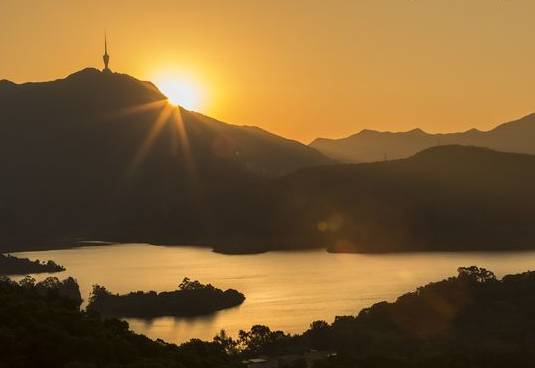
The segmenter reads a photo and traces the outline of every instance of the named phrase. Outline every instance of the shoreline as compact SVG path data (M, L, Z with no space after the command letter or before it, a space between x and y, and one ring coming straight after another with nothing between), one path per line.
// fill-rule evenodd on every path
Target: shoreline
M491 253L518 252L528 252L535 251L535 246L531 247L525 247L479 248L461 248L423 249L394 249L386 250L382 249L376 250L363 250L341 249L337 250L330 247L319 247L315 246L294 248L290 249L282 247L252 247L248 249L237 249L240 247L227 247L219 245L187 243L188 244L170 244L167 242L156 242L125 240L121 241L113 241L85 240L84 241L62 242L48 242L38 245L34 244L20 247L10 247L0 246L0 254L13 254L29 252L53 251L95 246L97 247L104 246L128 244L142 244L166 247L187 247L210 248L213 253L232 256L265 254L271 252L285 252L290 253L312 251L322 251L332 254L352 254L375 255L424 253L476 253L480 252Z

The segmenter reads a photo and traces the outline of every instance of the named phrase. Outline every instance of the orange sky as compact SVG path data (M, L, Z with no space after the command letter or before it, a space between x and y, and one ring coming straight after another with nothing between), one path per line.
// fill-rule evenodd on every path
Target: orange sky
M535 0L220 0L208 1L157 0L93 1L68 0L0 0L0 77L18 82L56 79L87 66L101 67L103 29L108 29L112 70L127 73L142 79L154 79L163 74L177 75L195 86L202 102L198 110L227 122L256 125L276 133L308 143L317 136L341 137L366 128L382 130L406 130L416 127L432 132L445 132L473 128L488 129L500 122L510 120L535 111L535 35L533 25Z

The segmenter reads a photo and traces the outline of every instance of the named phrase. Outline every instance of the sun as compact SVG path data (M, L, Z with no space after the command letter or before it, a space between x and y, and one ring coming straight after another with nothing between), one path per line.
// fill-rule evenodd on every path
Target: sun
M169 100L169 102L175 105L179 105L190 110L200 110L202 107L202 101L200 89L197 84L189 78L182 77L177 75L165 74L155 78L155 83L161 91Z

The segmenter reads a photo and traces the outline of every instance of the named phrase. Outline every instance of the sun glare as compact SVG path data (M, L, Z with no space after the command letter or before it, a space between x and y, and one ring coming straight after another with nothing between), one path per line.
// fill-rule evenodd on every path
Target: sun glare
M156 84L163 94L167 96L169 100L169 102L175 105L179 105L187 109L194 110L198 110L202 108L202 100L200 91L198 85L189 79L174 75L163 75L154 79Z

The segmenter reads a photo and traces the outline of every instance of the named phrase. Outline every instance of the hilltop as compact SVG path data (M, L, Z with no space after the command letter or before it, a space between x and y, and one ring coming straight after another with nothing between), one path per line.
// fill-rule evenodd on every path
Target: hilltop
M170 125L184 125L179 128L188 134L188 142L176 142L180 145L188 144L202 149L215 156L228 160L249 171L266 176L282 175L303 167L334 162L315 150L295 141L278 136L256 127L228 124L195 112L170 105L165 97L154 84L136 79L126 74L103 72L93 68L86 68L63 79L47 82L17 84L4 80L0 82L0 105L2 109L2 131L11 133L10 138L16 139L13 143L18 144L20 139L30 140L30 136L38 135L42 137L61 135L62 142L52 142L65 144L78 138L67 128L78 129L94 128L91 132L100 144L93 147L93 151L105 148L105 144L128 144L141 143L150 136L148 132L161 133L151 137L157 143L162 144L164 139L181 138L176 136L160 137L170 133ZM43 144L47 143L36 140L27 143ZM140 145L128 148L132 150L140 149ZM112 131L112 125L120 125ZM46 151L49 147L39 147ZM21 124L25 124L23 132ZM23 147L34 149L38 147Z

